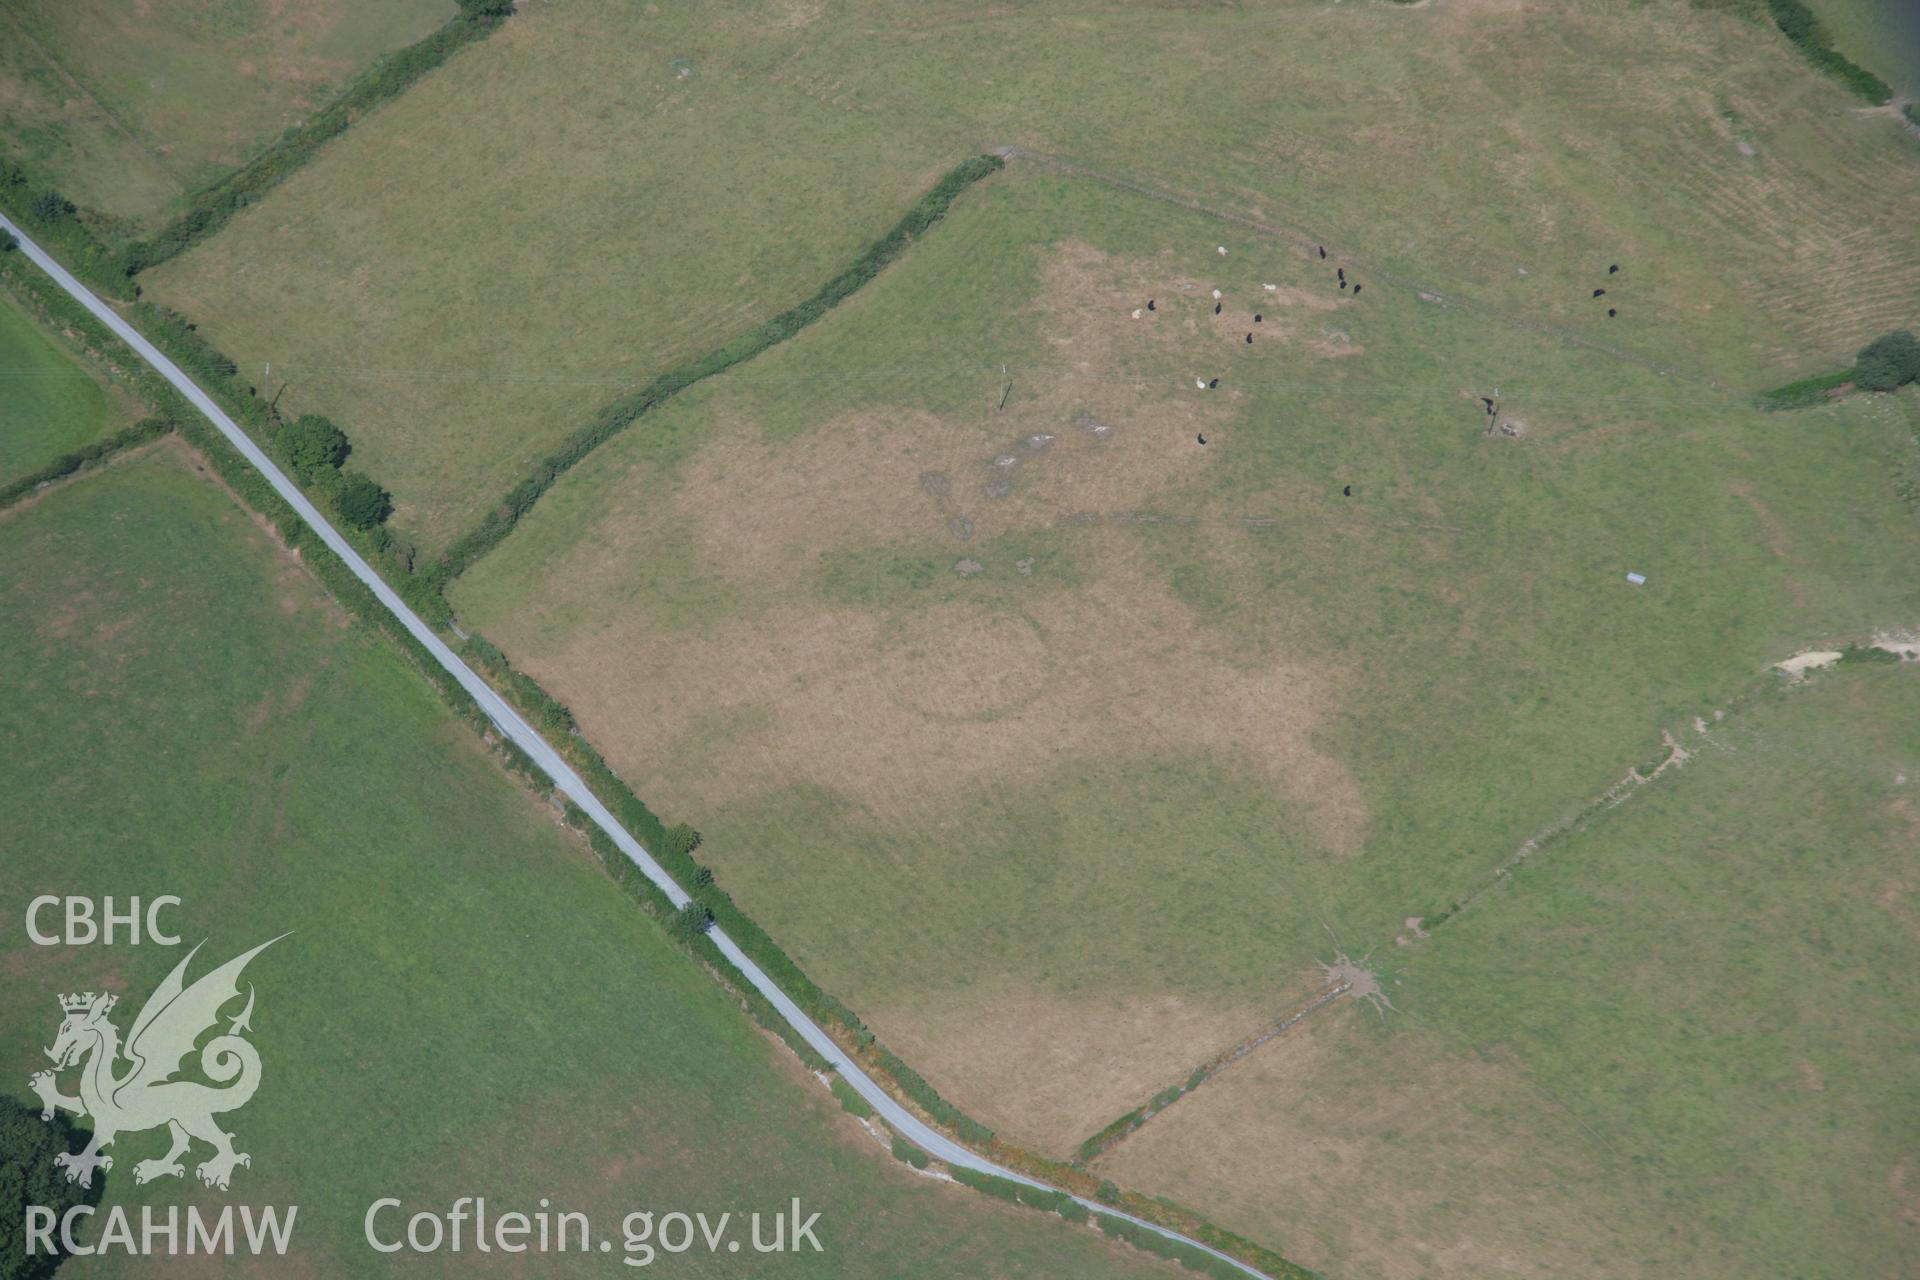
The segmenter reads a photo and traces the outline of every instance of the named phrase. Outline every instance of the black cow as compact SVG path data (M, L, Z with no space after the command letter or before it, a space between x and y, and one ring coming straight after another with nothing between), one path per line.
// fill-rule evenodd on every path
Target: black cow
M1209 389L1216 389L1218 385L1219 380L1217 377L1209 381L1208 385Z
M1246 343L1250 346L1253 342L1253 333L1248 332L1245 339Z
M1618 314L1615 308L1608 308L1607 314L1609 318L1613 318Z
M1199 433L1197 436L1197 443L1203 446L1207 444L1207 440L1203 433Z
M1619 264L1612 264L1609 268L1609 275L1616 274L1620 269Z
M1256 313L1254 317L1254 322L1257 324L1261 323L1263 318L1261 314Z
M1353 287L1353 292L1356 297L1361 290L1362 286L1357 283L1355 283Z
M1221 313L1223 305L1222 303L1217 302L1214 310L1214 314L1217 315Z
M1322 260L1326 259L1327 254L1323 246L1319 246L1318 249L1319 256Z
M1150 299L1147 305L1147 309L1151 312L1157 310L1155 300Z
M1343 487L1343 496L1347 496L1350 497L1352 493L1352 486L1349 484Z
M1592 292L1592 297L1597 299L1605 295L1607 291L1603 288L1597 288Z

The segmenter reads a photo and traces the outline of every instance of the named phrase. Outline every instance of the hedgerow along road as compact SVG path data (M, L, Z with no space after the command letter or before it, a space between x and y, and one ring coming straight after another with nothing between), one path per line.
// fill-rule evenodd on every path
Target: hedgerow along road
M504 736L521 749L562 794L579 806L677 909L691 899L620 823L551 745L419 618L255 442L173 362L2 213L0 226L15 237L22 253L174 387L260 473L295 512L441 666L467 691ZM948 1164L1045 1190L1047 1185L986 1159L921 1121L878 1084L716 925L708 934L726 959L897 1133ZM1121 1219L1200 1251L1262 1280L1264 1273L1198 1240L1099 1203L1074 1197L1091 1212Z

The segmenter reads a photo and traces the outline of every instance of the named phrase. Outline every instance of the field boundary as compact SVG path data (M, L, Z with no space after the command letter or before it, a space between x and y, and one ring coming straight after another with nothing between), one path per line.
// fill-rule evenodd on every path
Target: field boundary
M1075 1163L1088 1165L1139 1130L1150 1120L1239 1060L1273 1039L1287 1032L1318 1010L1352 991L1352 982L1341 978L1328 985L1273 1024L1237 1042L1191 1071L1185 1079L1156 1093L1151 1099L1108 1124L1080 1144L1075 1153Z
M170 417L152 415L79 448L60 455L48 463L0 486L0 516L60 482L101 468L121 455L134 451L174 431L176 425Z
M490 684L553 739L596 796L646 843L677 883L688 886L716 920L818 1020L842 1028L844 1039L871 1065L884 1072L921 1113L969 1142L984 1145L994 1140L992 1131L948 1102L923 1077L876 1040L859 1016L812 981L691 855L699 842L699 834L685 824L669 827L614 772L590 742L576 732L573 715L533 679L515 670L498 649L455 628L462 640L461 657L487 674ZM961 190L1004 167L999 157L981 155L951 170L883 237L806 302L707 357L731 356L727 368L766 348L743 351L745 340L762 336L786 319L802 316L788 337L861 286L940 219ZM133 303L123 321L176 364L184 366L229 416L250 427L257 446L266 444L274 410L239 374L232 360L205 341L185 318L143 302ZM453 620L437 574L408 572L386 554L395 545L384 527L346 535L368 556L388 567L393 587L430 625L445 626ZM60 294L58 299L37 298L42 310L89 337L97 352L106 336L95 320ZM132 375L136 395L150 402L179 402L173 388L134 361Z
M176 421L181 435L200 450L235 493L267 519L347 610L395 641L455 712L536 788L548 785L572 804L600 834L676 913L695 901L614 815L550 743L440 638L223 409L134 327L108 307L3 215L0 228L19 236L24 255L46 275L37 295L56 288L95 332L131 347L157 388L151 399L164 407L185 410ZM1055 1191L1034 1170L1058 1171L1070 1195L1102 1220L1103 1230L1125 1239L1147 1231L1160 1238L1147 1248L1189 1263L1274 1280L1311 1280L1313 1273L1166 1200L1135 1195L1086 1198L1078 1190L1091 1176L989 1139L985 1156L930 1126L869 1075L716 922L700 931L716 960L738 976L777 1016L906 1140L951 1166L1045 1191Z
M1893 98L1893 89L1879 76L1854 62L1834 47L1831 34L1804 0L1766 0L1768 12L1780 33L1810 63L1869 104L1879 107Z
M967 158L940 178L891 228L807 299L710 352L656 377L638 392L603 407L590 422L574 430L488 513L474 529L456 539L427 572L436 593L500 543L558 479L603 444L686 388L748 361L799 333L865 286L943 218L954 201L971 186L1004 168L1004 158L988 153Z
M453 18L419 41L383 55L349 82L333 100L285 132L241 165L190 193L188 209L150 236L130 242L120 254L121 269L129 277L178 255L223 227L233 217L303 167L327 142L344 133L356 119L399 95L466 46L485 39L504 22L512 7L506 0L456 0L460 7Z
M178 255L223 227L231 218L292 175L359 118L397 96L464 47L490 36L512 12L511 0L456 0L458 12L440 27L414 43L386 53L355 75L333 99L261 147L251 158L186 193L187 208L158 230L114 247L88 224L96 216L65 197L55 184L41 180L31 167L0 156L0 210L64 250L79 276L95 287L122 301L139 297L136 274ZM127 127L109 114L119 128Z
M1712 722L1698 717L1693 728L1703 742L1689 751L1670 730L1662 730L1658 757L1633 766L1610 787L1564 817L1538 830L1442 911L1408 919L1412 935L1403 934L1395 941L1404 944L1430 937L1434 931L1510 879L1515 871L1550 845L1590 828L1593 822L1630 800L1639 790L1671 772L1678 772L1699 750L1716 744L1709 735L1759 700L1779 695L1784 684L1797 678L1776 667L1771 667L1722 702ZM1339 977L1272 1025L1245 1038L1195 1068L1183 1081L1168 1087L1090 1136L1076 1149L1075 1165L1089 1165L1143 1127L1147 1122L1234 1063L1305 1020L1311 1014L1354 990L1352 981ZM1889 641L1873 640L1841 642L1836 665L1907 660L1907 650Z

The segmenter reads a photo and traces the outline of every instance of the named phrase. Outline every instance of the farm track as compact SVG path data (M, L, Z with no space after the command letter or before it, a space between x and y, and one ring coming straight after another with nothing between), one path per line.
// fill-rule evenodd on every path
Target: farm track
M677 909L692 900L612 814L567 762L520 714L423 622L267 455L192 379L9 219L0 214L0 228L17 238L19 251L165 379L209 421L442 668L463 688L506 738L520 748L561 793L580 807ZM723 930L715 926L708 935L730 963L780 1015L901 1136L946 1163L1046 1191L1059 1189L987 1159L922 1121L864 1071L857 1061L804 1012ZM1204 1253L1248 1275L1265 1280L1263 1272L1203 1242L1101 1203L1075 1196L1075 1200L1092 1213L1117 1218Z

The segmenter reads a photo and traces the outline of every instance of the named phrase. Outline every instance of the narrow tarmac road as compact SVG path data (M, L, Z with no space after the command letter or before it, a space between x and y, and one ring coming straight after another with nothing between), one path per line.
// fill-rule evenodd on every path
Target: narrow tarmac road
M214 425L397 619L474 698L503 734L529 755L559 791L579 806L678 908L690 898L585 785L562 757L503 699L427 626L334 528L302 492L225 412L167 357L2 214L0 227L15 235L23 254L157 371ZM709 934L722 953L810 1045L819 1052L897 1133L944 1162L1035 1187L1047 1185L983 1158L915 1117L866 1073L718 927ZM1265 1274L1194 1239L1095 1202L1082 1200L1090 1211L1117 1217L1200 1250L1262 1280Z

